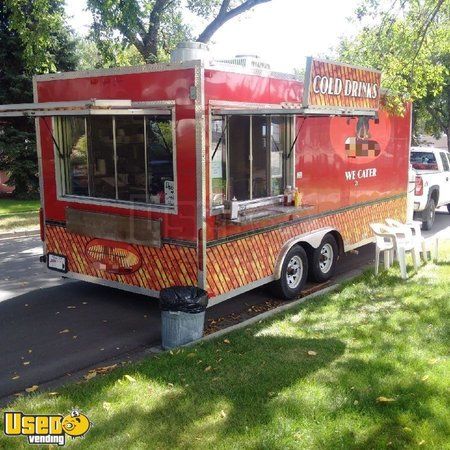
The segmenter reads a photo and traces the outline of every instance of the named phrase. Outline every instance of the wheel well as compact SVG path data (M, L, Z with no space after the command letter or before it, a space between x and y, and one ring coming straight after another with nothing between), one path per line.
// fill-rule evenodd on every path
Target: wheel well
M325 234L323 238L324 238L328 235L330 235L334 237L338 246L338 255L341 256L344 254L344 245L342 237L340 233L336 230L333 230L326 234ZM311 261L311 256L315 249L311 244L305 241L299 241L291 247L291 248L296 245L303 247L303 248L306 252L308 256L308 261Z
M439 190L436 188L435 188L431 191L430 198L432 198L437 206L439 199Z
M344 243L341 235L336 229L328 228L324 234L321 233L324 229L314 231L290 240L285 243L280 252L274 268L274 279L279 279L283 262L286 255L293 246L297 245L303 248L306 252L308 257L308 261L311 261L312 255L316 247L326 235L330 235L334 237L338 246L338 255L341 256L344 252ZM312 243L312 244L306 240L309 239Z
M344 244L343 239L341 235L337 230L334 230L329 233L330 234L335 238L338 246L338 252L339 256L342 256L344 253Z

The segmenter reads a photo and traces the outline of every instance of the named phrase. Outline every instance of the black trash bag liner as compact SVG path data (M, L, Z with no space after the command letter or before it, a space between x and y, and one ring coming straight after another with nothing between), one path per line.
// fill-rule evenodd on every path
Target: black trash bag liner
M160 309L164 311L179 311L193 314L202 312L206 310L208 302L208 296L205 290L192 286L173 286L175 287L166 288L161 290L159 300Z

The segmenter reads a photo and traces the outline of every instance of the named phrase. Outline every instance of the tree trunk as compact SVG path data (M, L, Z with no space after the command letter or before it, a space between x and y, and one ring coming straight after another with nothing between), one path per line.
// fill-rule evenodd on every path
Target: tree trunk
M238 6L234 8L227 11L228 6L230 2L226 0L224 0L217 16L212 20L198 37L196 40L199 42L207 43L218 29L223 26L226 22L239 15L260 4L269 2L272 0L247 0Z

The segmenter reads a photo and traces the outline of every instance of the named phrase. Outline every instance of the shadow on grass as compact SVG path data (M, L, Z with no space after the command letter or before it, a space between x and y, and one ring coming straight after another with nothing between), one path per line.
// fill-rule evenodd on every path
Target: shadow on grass
M270 424L273 419L272 401L284 390L320 369L328 366L344 353L345 345L337 339L302 339L267 336L249 338L242 331L240 340L235 334L230 345L219 342L209 343L199 346L195 358L189 348L173 358L167 353L156 360L149 360L141 364L131 374L141 380L162 384L167 391L149 408L145 408L145 402L130 400L127 405L107 417L106 422L92 428L85 440L86 447L96 446L106 448L110 445L117 447L118 443L155 442L158 449L163 442L165 448L189 447L188 443L195 447L195 439L201 437L207 431L219 439L221 434L225 436L245 434ZM108 383L93 381L82 387L72 387L64 394L65 403L83 405L85 409L113 399L107 397L107 392L115 391L113 385L123 376L124 370L109 375ZM154 394L148 386L140 395L151 399ZM317 356L308 356L310 350L317 351ZM230 350L233 356L226 356ZM222 410L225 416L221 418Z

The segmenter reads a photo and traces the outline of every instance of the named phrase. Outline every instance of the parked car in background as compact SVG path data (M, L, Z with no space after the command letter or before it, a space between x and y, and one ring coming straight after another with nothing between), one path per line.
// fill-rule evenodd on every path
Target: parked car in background
M7 173L3 171L0 171L0 197L3 193L3 195L13 194L11 193L15 190L14 186L9 186L7 183L9 179L9 177Z
M450 153L446 150L427 147L411 147L410 160L412 167L416 172L416 178L414 196L414 214L416 218L422 221L422 229L427 230L432 228L435 218L435 211L437 207L446 206L450 213Z

